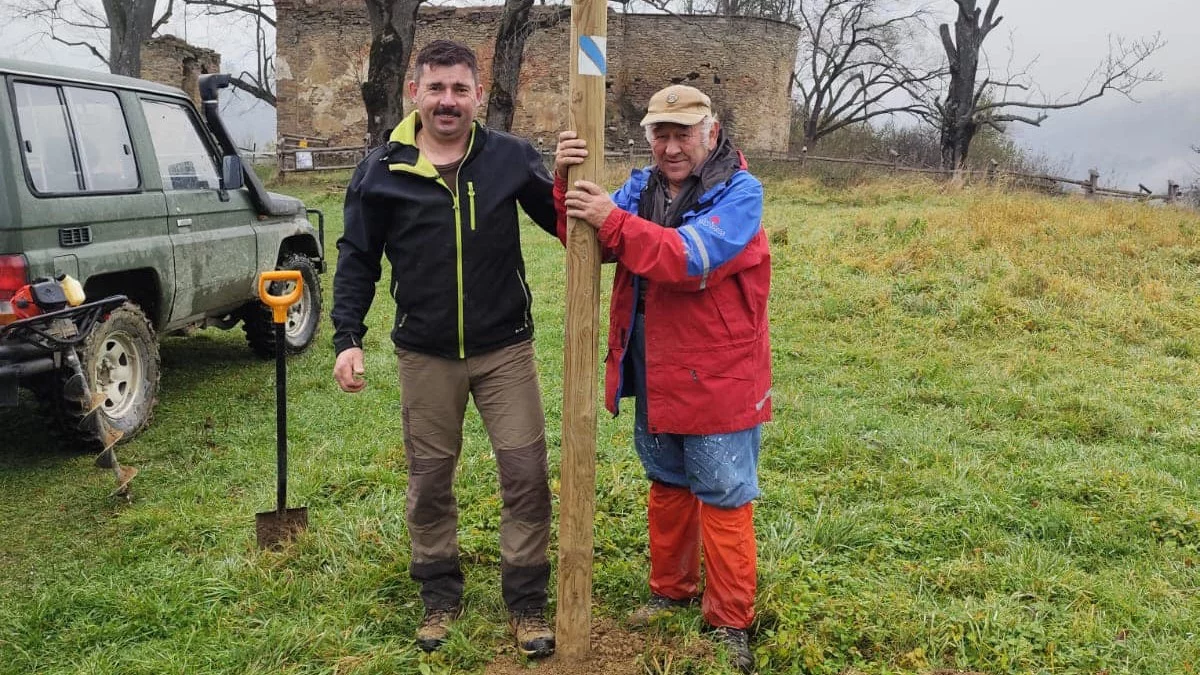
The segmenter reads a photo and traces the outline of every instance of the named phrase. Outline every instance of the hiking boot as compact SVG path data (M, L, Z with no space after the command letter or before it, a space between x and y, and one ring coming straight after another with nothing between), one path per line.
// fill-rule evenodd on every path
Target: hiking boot
M543 608L530 608L522 610L517 610L510 613L510 626L513 632L519 652L529 658L543 658L552 655L555 649L555 636L553 631L545 618Z
M719 646L723 646L729 658L730 663L741 672L748 674L753 672L754 662L749 645L749 638L747 630L728 627L719 627L714 630L713 637L715 643Z
M630 627L643 627L654 621L670 615L677 609L691 606L696 603L697 598L674 599L652 593L649 600L630 615L627 622Z
M415 634L417 645L426 652L433 652L442 646L447 639L451 625L461 614L461 606L445 608L427 608L421 623Z

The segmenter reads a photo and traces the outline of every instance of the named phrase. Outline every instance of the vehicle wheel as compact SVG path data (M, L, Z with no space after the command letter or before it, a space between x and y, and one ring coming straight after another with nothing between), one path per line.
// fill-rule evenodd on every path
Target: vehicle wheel
M159 346L152 325L138 306L128 302L110 313L107 320L96 325L76 350L93 394L100 393L106 395L98 410L109 426L123 433L123 440L130 439L149 424L156 403L160 374Z
M291 254L284 259L277 269L300 271L303 281L301 298L288 309L285 327L285 353L291 355L303 352L314 342L318 332L321 313L321 293L319 277L311 261L305 255ZM276 352L274 327L271 309L260 301L248 304L244 311L243 326L249 346L259 356L265 358L274 357ZM291 291L293 284L285 282L273 282L269 288L271 294L282 295Z

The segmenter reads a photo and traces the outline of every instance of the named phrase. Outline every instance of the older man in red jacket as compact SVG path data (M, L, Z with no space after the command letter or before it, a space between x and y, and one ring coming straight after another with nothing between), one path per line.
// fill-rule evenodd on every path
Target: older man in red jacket
M637 170L613 196L587 180L566 186L567 167L584 161L587 145L571 131L561 133L557 149L555 194L560 236L564 241L567 215L594 226L606 260L617 262L611 302L606 379L606 406L616 416L622 397L635 396L635 446L649 479L650 601L630 618L637 625L700 598L700 561L703 548L706 570L701 610L738 667L748 672L753 666L747 631L754 617L756 558L752 501L759 495L757 472L762 423L771 418L770 363L767 304L770 282L770 257L761 222L763 195L761 183L746 170L746 162L712 115L710 98L691 86L673 85L653 95L643 122L655 165Z

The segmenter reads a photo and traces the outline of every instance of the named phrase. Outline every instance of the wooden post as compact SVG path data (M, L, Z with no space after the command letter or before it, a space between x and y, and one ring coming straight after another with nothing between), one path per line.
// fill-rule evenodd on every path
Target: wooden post
M586 223L572 219L568 223L564 382L562 429L558 590L556 621L557 651L565 661L583 662L590 654L590 613L593 555L598 359L600 249L594 230ZM588 160L569 171L568 186L580 179L600 183L604 160L604 120L606 84L606 2L602 0L576 0L571 8L570 65L570 103L568 127L588 142Z
M1085 195L1089 198L1094 198L1098 184L1099 172L1095 169L1090 169L1087 183L1084 187Z

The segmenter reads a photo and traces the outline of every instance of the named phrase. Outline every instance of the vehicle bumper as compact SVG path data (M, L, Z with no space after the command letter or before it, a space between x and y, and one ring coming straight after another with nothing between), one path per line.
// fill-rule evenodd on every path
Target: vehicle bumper
M55 354L35 345L20 343L0 343L0 407L11 407L17 404L19 380L23 378L55 370L59 365Z

